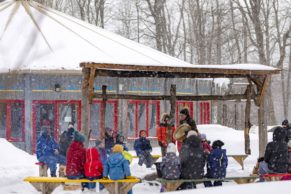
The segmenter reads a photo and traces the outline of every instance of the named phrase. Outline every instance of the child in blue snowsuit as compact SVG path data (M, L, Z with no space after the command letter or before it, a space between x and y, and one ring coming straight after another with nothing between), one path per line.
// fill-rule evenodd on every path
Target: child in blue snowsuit
M37 139L36 152L37 157L38 161L42 162L46 164L50 170L51 177L56 177L57 163L64 164L66 164L66 162L59 154L59 147L55 140L54 139L50 134L50 130L47 128L43 128L41 134L41 136Z
M139 157L139 161L138 163L141 167L145 162L146 167L149 168L151 167L153 163L151 154L149 153L153 150L152 149L150 142L146 137L146 132L145 130L141 130L140 132L139 139L135 140L134 145L134 150L135 150L138 157Z
M112 149L112 153L108 158L104 166L103 176L104 178L108 177L113 180L127 179L130 175L131 176L129 165L129 163L124 157L122 153L123 151L123 146L118 144L116 144ZM131 189L128 193L128 194L132 194L132 193Z
M207 172L206 177L208 178L212 178L221 179L225 178L226 174L226 169L228 165L228 160L225 149L222 149L222 146L225 144L221 141L219 140L215 140L217 141L214 141L212 146L212 150L209 155L207 161ZM211 181L206 181L208 182L204 182L205 187L218 186L222 186L222 181L214 181L213 185Z

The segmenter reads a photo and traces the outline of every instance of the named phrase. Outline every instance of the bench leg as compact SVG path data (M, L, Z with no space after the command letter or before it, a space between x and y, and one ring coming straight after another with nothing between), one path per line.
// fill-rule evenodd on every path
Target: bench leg
M105 184L103 183L105 188L107 189L110 194L127 194L128 191L132 189L132 187L137 183L120 183L116 182L114 183L105 183Z
M183 183L181 182L172 182L170 183L165 183L164 186L167 192L168 191L176 191L178 187Z
M234 160L238 162L242 167L242 170L244 170L244 161L246 158L247 157L237 156L233 156Z
M42 194L51 194L54 190L57 187L62 183L31 183L31 184L37 191L41 191Z
M47 174L48 166L46 165L40 165L39 168L39 176L42 177L46 177L49 175Z
M234 180L237 184L241 184L252 183L256 180L256 178L242 179L244 178L240 179L234 179Z

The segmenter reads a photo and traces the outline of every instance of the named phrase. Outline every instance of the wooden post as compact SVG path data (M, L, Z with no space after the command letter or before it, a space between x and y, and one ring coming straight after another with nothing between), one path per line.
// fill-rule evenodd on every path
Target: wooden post
M176 102L176 85L171 85L170 92L170 105L171 107L170 112L170 116L172 120L175 118Z
M101 135L101 139L102 141L105 137L105 125L106 117L105 119L106 107L107 95L106 93L107 87L106 85L102 85L102 105L101 120L102 118L101 125L101 129L100 133Z
M83 68L82 71L83 76L82 85L82 107L81 112L82 110L82 115L81 132L87 137L88 137L89 131L89 114L88 114L90 110L89 107L89 84L90 72L90 68ZM87 147L89 143L88 139L86 137L85 143L85 147Z
M245 147L245 153L247 154L251 154L250 143L250 138L249 133L251 126L250 118L251 106L251 94L252 88L251 81L250 83L247 87L246 93L247 97L246 105L245 106L245 126L244 131Z

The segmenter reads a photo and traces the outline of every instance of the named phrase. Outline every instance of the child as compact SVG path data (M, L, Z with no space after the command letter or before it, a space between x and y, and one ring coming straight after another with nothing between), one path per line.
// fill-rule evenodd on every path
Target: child
M146 132L145 130L141 130L139 136L139 137L134 143L134 150L135 150L138 157L139 157L139 162L137 163L141 166L145 163L147 168L149 168L151 167L153 162L152 161L152 157L150 153L152 150L152 148L150 142L146 137Z
M226 174L226 169L228 165L228 160L225 149L221 149L224 144L222 141L218 140L217 140L213 142L212 149L208 157L207 166L207 178L212 178L221 179L225 178ZM208 181L204 183L205 187L218 186L222 186L222 181L214 181L214 183L213 185L211 181Z
M264 179L262 175L265 174L269 173L268 172L268 168L267 165L264 161L264 157L259 157L261 158L258 158L257 162L253 169L252 174L253 175L258 175L260 176L259 181L260 182L264 182Z
M124 150L127 151L128 151L128 149L126 145L125 138L125 137L121 135L117 135L116 142L116 144L118 144L122 145Z
M210 153L212 149L207 140L206 135L207 134L200 134L200 138L201 138L202 145L204 152L206 155L210 154Z
M165 157L162 158L162 162L160 168L161 168L162 176L163 179L168 179L170 180L179 179L181 174L181 165L180 160L178 156L176 156L176 145L172 143L170 143L167 148L167 152L165 156Z
M100 156L100 160L101 160L103 166L104 166L107 160L107 152L104 145L103 141L99 140L96 140L95 144Z
M127 177L131 175L130 173L129 164L122 154L123 150L123 147L120 145L118 144L114 146L112 150L113 153L109 156L104 166L104 170L103 175L104 177L108 177L113 180L125 179Z
M99 154L97 149L95 147L87 149L86 154L86 161L84 167L85 173L85 177L89 179L90 180L98 179L102 178L103 170L103 166L100 160ZM96 187L96 183L88 183L88 189L91 190L95 188Z

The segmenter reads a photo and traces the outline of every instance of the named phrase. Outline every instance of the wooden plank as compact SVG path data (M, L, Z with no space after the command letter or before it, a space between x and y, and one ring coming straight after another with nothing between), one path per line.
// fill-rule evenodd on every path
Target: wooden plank
M198 95L180 96L176 96L176 100L193 101L215 100L238 100L247 99L247 96L243 94L234 94L232 95ZM106 95L107 99L125 99L144 100L171 100L171 96L169 95L143 95L125 94L108 94ZM97 98L102 99L102 94L98 93L94 93L94 98Z
M96 69L92 68L90 70L90 75L88 83L88 96L89 104L92 104L94 92L94 86L95 74L95 70Z
M210 75L219 73L220 74L232 74L253 75L258 75L275 74L280 73L280 69L268 70L262 70L240 69L236 69L214 68L201 68L195 67L193 64L193 68L189 67L181 67L177 66L173 67L167 66L153 66L147 65L149 66L141 65L137 65L115 64L93 63L81 63L80 66L83 67L101 69L106 69L114 71L119 71L128 70L135 71L133 70L142 71L153 71L168 72L175 73L179 72L198 73L206 73Z
M105 141L105 125L106 117L105 119L106 114L106 110L107 94L107 87L106 85L102 85L102 106L101 119L102 117L101 126L101 130L100 132L101 136L101 140L104 140ZM105 146L105 142L104 143Z

